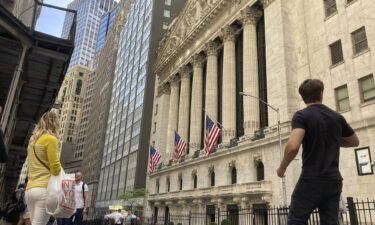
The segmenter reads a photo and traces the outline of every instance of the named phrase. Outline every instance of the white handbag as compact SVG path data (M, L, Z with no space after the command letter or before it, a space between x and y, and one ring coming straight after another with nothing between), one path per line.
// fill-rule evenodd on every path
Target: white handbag
M68 218L72 216L76 212L75 191L75 181L74 177L69 176L65 173L62 167L59 175L55 176L51 175L50 179L48 183L47 191L46 204L46 209L47 213L57 218Z

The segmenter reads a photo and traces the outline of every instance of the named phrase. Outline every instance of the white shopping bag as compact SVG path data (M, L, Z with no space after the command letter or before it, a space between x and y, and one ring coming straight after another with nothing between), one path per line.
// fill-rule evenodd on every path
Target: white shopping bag
M57 218L68 218L74 214L76 210L75 193L75 181L74 177L66 175L62 168L60 174L56 176L51 175L48 185L47 190L46 205L46 209L47 213Z

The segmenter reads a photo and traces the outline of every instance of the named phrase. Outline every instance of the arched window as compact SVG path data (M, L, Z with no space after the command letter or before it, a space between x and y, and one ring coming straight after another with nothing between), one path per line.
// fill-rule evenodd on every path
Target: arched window
M81 93L82 85L82 81L80 78L77 82L77 84L75 92L76 95L80 95Z
M169 176L166 181L167 186L166 184L167 188L167 192L170 192L170 181Z
M197 176L195 173L193 176L193 188L196 189L197 187Z
M259 162L256 169L257 171L257 181L261 181L264 180L264 166L262 162Z
M213 170L211 173L211 186L215 186L215 173Z
M237 182L237 171L235 167L233 167L231 171L231 184L236 184Z

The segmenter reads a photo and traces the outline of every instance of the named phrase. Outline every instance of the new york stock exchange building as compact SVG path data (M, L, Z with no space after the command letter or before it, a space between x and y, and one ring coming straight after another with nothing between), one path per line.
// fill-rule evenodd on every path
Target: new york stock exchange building
M374 198L375 182L371 158L375 158L375 87L374 83L375 61L373 54L375 47L375 2L371 0L263 0L188 0L180 13L169 26L159 45L154 72L157 77L151 131L151 143L161 155L161 160L156 170L147 177L146 214L162 217L169 214L203 213L214 214L216 209L236 210L249 207L260 208L289 204L291 194L301 172L301 150L286 172L285 183L275 173L281 159L279 139L283 150L291 131L291 119L294 113L306 106L298 94L298 86L304 80L310 78L320 78L325 84L323 103L342 114L355 130L360 140L359 148L342 148L340 156L340 170L344 178L343 197L350 196L361 199ZM222 125L222 134L212 154L208 158L204 151L205 118L206 114ZM190 144L177 164L173 159L175 144L175 131ZM278 130L278 121L280 121L280 136ZM244 97L240 91L249 95Z

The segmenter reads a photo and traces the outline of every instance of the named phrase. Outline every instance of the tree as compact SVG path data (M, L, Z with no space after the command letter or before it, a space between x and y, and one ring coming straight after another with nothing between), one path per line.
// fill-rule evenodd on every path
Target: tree
M119 199L123 200L124 202L128 204L131 210L133 210L133 207L143 207L143 200L142 203L139 203L139 199L140 197L144 197L146 193L145 189L136 189L134 190L126 191L119 195Z
M231 225L230 220L226 219L224 219L221 221L221 225Z

